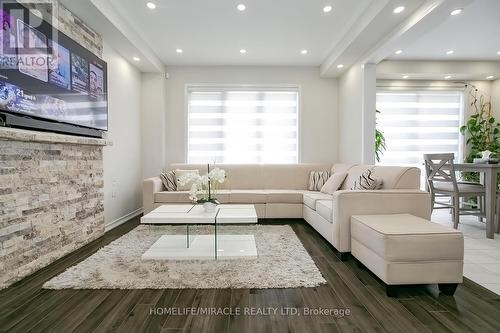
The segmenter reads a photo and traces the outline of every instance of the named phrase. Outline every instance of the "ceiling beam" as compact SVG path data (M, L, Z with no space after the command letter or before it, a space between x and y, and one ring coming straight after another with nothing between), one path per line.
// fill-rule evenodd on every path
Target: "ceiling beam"
M362 34L365 29L388 3L391 0L382 0L378 1L372 1L366 9L358 15L353 17L343 37L334 47L330 53L320 66L320 77L334 77L340 75L344 70L337 70L336 66L341 63L344 65L344 68L348 68L356 62L354 58L354 60L346 54L353 43Z
M348 68L355 63L366 64L377 64L398 49L403 49L450 18L450 11L459 7L465 7L476 0L427 0L415 1L386 0L382 1L374 1L365 11L361 17L352 28L337 45L320 67L320 75L324 77L336 77L340 75ZM392 8L403 3L407 7L405 15L394 16ZM340 62L344 65L343 69L335 68Z
M378 42L370 49L365 54L360 61L364 63L378 63L394 53L396 50L403 49L410 45L418 39L450 18L450 12L454 9L459 8L463 8L476 0L426 0L416 11L397 27Z

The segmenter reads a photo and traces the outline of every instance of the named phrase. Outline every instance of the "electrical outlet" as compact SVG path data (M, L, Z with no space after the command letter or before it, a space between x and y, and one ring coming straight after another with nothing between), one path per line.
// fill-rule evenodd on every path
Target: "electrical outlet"
M116 198L117 197L118 189L119 185L118 187L118 181L116 178L112 180L112 192L111 194L112 198Z

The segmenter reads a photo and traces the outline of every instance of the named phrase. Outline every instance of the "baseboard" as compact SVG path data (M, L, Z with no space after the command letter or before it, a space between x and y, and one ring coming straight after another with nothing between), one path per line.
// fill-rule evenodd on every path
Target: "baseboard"
M144 212L142 207L137 209L110 223L106 225L105 226L105 232L107 232L115 228L131 219L140 215Z

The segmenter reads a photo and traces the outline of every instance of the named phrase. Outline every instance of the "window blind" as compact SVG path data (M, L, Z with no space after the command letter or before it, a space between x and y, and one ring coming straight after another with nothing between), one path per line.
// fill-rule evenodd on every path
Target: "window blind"
M298 118L299 94L296 88L273 89L202 88L188 88L188 152L187 157L188 163L276 163L298 163Z
M424 153L454 153L457 160L461 158L461 139L459 131L463 107L463 93L459 91L378 91L377 96L377 108L381 113L377 114L377 127L383 132L386 139L387 149L381 157L381 164L413 165L421 168Z

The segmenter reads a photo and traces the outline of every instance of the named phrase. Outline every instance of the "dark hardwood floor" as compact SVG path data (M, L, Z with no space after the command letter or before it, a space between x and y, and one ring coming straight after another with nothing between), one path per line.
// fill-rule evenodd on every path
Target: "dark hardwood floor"
M400 289L397 298L387 298L382 283L365 269L358 267L352 258L345 262L338 260L331 246L305 223L293 220L284 221L291 225L316 263L328 283L316 288L276 289L122 290L45 290L40 288L44 282L92 254L102 247L135 227L139 219L134 219L108 233L97 240L0 292L0 331L6 332L156 332L372 332L500 332L500 296L493 293L466 279L458 288L454 297L440 295L436 286L413 286ZM279 313L260 313L253 315L238 315L231 313L216 315L162 315L160 311L172 307L179 309L209 307L235 309L279 309ZM304 316L305 309L335 309L349 309L350 315L337 316L320 313ZM300 315L284 315L280 311L298 311Z

